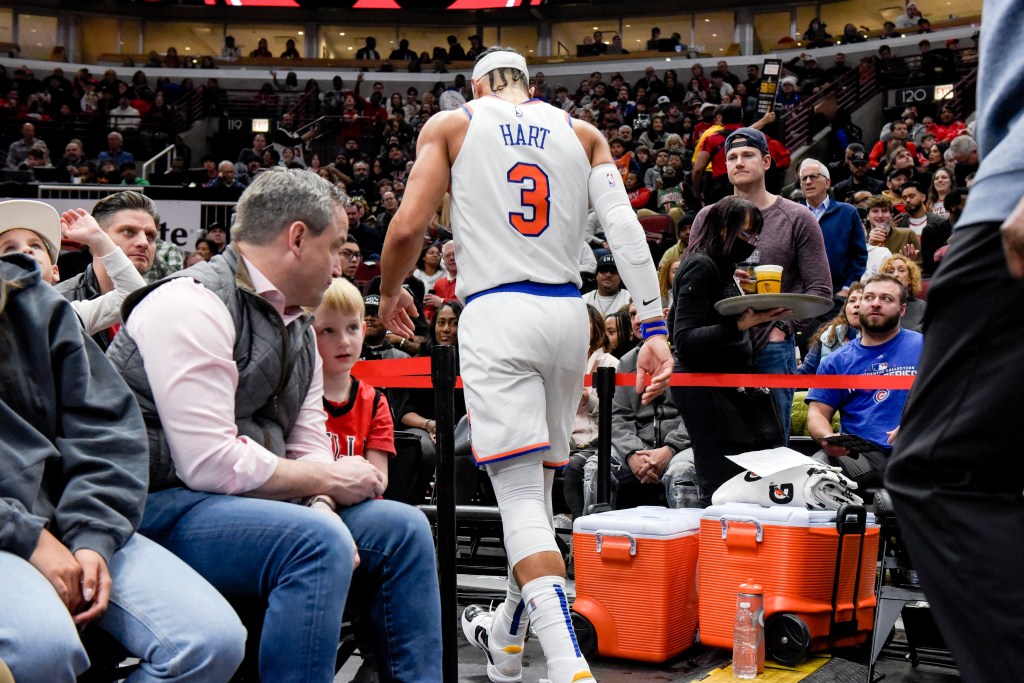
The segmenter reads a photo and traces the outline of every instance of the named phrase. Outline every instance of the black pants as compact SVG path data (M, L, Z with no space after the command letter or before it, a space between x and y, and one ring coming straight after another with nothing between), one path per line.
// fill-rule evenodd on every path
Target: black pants
M703 508L709 507L714 493L722 484L744 470L724 456L737 454L749 449L731 447L726 439L729 427L739 429L743 425L722 425L720 419L715 410L715 404L710 392L722 389L703 387L671 387L672 402L678 407L691 439L699 494L699 505Z
M1019 432L1024 377L1024 284L1011 279L1006 268L996 223L960 228L930 287L924 327L925 343L919 371L885 477L905 542L941 631L966 681L999 681L1024 667L1024 584L1019 580L1024 561L1024 459Z

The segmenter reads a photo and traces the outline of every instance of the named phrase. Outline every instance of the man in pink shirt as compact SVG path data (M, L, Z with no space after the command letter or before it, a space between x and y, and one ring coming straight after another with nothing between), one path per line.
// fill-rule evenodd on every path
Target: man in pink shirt
M124 305L124 325L108 354L136 395L146 420L150 447L150 493L142 526L150 537L180 556L233 602L267 605L260 642L260 680L328 683L333 680L336 648L346 598L352 579L369 606L381 680L440 681L440 607L431 533L425 517L413 507L374 498L385 490L380 471L361 458L332 459L322 406L323 377L310 317L302 307L316 307L333 278L342 274L338 254L347 237L346 196L315 174L281 169L261 173L240 198L230 247L219 257L136 292Z

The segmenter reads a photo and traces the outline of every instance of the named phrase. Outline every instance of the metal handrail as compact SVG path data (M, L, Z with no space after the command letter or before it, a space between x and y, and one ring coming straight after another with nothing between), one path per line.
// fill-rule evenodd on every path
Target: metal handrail
M319 91L309 91L302 94L287 111L293 116L296 121L303 121L309 119L311 114L314 116L318 114L319 96Z
M792 151L810 143L817 131L811 129L814 113L817 106L830 98L834 98L838 106L851 113L870 101L872 97L887 87L898 85L911 85L922 82L935 82L923 70L922 58L919 54L902 58L899 68L890 68L882 72L877 61L869 58L863 59L858 67L849 72L810 97L804 99L783 118L785 146ZM967 49L956 52L954 65L957 73L967 73L956 82L954 89L955 106L961 119L965 113L963 109L969 104L973 109L972 94L976 89L977 79L977 51Z
M811 122L816 107L830 98L835 98L838 104L851 112L857 108L858 103L864 103L880 90L873 61L865 60L859 67L853 69L813 95L800 101L798 105L783 118L785 146L792 151L809 143L812 137Z
M144 163L141 170L141 174L144 179L148 180L150 174L158 161L162 158L167 157L167 169L170 170L170 162L176 149L175 145L169 145L160 152L145 162Z

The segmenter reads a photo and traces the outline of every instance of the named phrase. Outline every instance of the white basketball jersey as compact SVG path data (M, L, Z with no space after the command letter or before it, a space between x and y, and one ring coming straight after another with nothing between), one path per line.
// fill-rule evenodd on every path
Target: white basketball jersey
M466 137L451 172L451 212L458 270L456 293L460 299L497 286L524 281L550 284L581 283L578 260L587 220L590 162L572 127L572 121L564 111L535 99L516 105L491 95L464 105L461 111L471 117Z

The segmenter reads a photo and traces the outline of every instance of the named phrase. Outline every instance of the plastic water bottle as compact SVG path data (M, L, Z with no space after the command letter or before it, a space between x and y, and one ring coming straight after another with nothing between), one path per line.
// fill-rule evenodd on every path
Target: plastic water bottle
M583 484L584 486L584 515L591 508L589 507L597 502L597 474L598 464L596 455L587 458L584 468Z
M734 628L733 643L733 661L732 665L734 678L742 679L754 679L758 672L757 660L758 636L756 618L749 602L741 602L738 607Z

